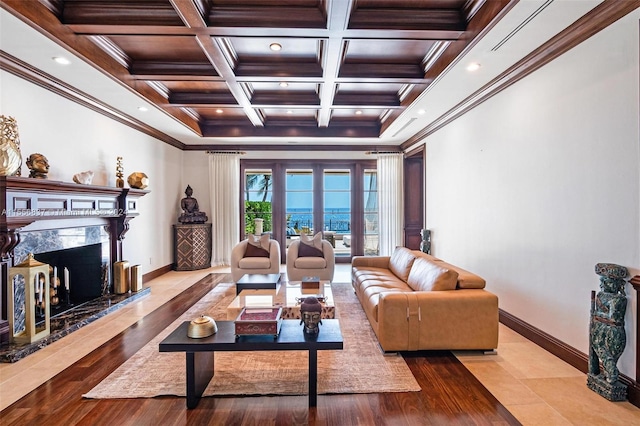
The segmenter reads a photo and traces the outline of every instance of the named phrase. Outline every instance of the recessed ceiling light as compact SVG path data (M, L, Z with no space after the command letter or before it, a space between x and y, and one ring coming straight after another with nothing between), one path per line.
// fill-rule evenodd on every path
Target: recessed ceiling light
M293 114L293 111L291 110L287 110L287 114Z
M288 87L288 83L286 82L281 82L280 81L279 86L284 88L287 87Z
M467 71L474 72L472 71L477 71L481 66L481 64L474 62L475 63L471 63L466 67Z
M223 109L216 109L216 113L221 114L223 113Z
M423 109L419 109L421 110L418 110L418 114L421 115L425 114L427 112Z
M280 51L282 49L282 45L278 43L271 43L269 46L269 48L273 51Z
M356 115L361 115L362 113L362 111L360 110L358 110L356 111L355 112Z
M139 106L138 109L139 111L144 112L148 111L148 108L147 108L143 106Z
M52 59L57 63L63 65L68 65L71 63L67 58L61 57L53 57Z

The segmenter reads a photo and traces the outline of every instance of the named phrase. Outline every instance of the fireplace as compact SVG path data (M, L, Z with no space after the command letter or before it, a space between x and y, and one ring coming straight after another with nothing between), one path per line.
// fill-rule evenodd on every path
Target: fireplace
M30 178L0 176L0 277L2 281L0 288L0 344L8 336L7 315L7 285L9 268L21 262L30 253L34 253L35 259L55 267L61 284L60 303L58 310L62 310L67 302L64 279L66 267L70 281L69 305L82 304L108 293L112 287L113 263L122 260L122 245L130 220L138 216L137 203L139 198L150 192L145 190L87 185ZM56 309L52 309L52 315L56 315Z

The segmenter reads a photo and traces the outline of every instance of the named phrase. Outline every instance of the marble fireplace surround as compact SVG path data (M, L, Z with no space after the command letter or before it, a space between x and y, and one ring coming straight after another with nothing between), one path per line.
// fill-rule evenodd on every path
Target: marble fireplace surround
M129 221L139 215L138 208L138 199L150 191L146 190L86 185L41 179L0 176L0 276L1 280L0 293L0 344L6 346L9 331L7 317L8 268L21 261L20 248L16 254L15 250L21 241L21 235L47 235L46 231L73 228L90 228L101 227L102 238L108 247L111 270L114 262L122 260L122 246L125 235L129 228ZM97 306L105 303L110 306L116 300L96 301ZM119 301L127 298L113 296ZM108 276L113 277L112 270Z

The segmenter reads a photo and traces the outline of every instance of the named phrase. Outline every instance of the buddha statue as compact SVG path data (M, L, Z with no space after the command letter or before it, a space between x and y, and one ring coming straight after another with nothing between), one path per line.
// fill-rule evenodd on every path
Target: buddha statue
M198 224L207 222L208 218L205 212L200 212L198 203L197 199L192 197L193 191L189 184L185 190L186 197L182 198L181 203L181 209L184 211L178 219L179 222L183 224Z

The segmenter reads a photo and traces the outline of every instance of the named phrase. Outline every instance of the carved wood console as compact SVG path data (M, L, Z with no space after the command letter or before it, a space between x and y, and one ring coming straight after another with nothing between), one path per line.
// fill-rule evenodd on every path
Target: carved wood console
M138 200L150 191L146 190L87 185L42 179L0 176L0 261L2 285L0 289L2 293L2 319L6 319L6 291L8 268L14 264L13 251L20 241L20 232L97 225L104 225L110 237L110 251L112 262L122 260L122 241L129 228L129 221L138 215Z

